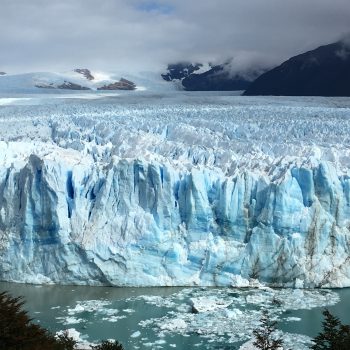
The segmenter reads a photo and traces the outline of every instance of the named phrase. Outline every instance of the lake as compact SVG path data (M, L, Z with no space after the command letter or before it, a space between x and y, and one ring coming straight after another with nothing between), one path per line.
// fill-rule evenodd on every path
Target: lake
M81 333L81 339L92 342L104 339L116 339L122 343L126 349L238 349L242 343L248 340L253 329L257 326L261 308L267 307L272 317L276 317L280 323L278 327L283 333L283 338L296 349L307 349L311 337L315 336L321 329L322 311L326 306L345 323L350 323L350 289L328 290L303 290L259 288L255 289L213 288L125 288L47 285L41 286L1 282L0 291L8 291L15 296L23 296L26 302L25 307L33 318L43 326L54 332L65 329L74 329Z

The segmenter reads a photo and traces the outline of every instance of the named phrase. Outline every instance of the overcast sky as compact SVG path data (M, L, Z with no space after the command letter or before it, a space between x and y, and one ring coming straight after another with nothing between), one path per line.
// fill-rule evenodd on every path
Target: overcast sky
M27 71L66 70L76 67L85 67L104 70L158 70L167 63L184 60L207 62L218 62L233 56L238 67L260 64L275 65L291 56L327 43L334 42L350 32L350 0L166 0L162 1L124 0L0 0L0 70L11 72Z

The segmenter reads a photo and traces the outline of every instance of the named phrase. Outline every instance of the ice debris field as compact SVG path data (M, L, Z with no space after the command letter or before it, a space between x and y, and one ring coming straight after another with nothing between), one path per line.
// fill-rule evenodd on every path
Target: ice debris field
M221 96L217 94L156 93L135 92L100 98L56 98L52 96L22 96L0 99L0 280L21 282L129 286L253 286L257 284L296 287L350 287L350 100L345 98L297 98Z
M243 289L186 288L167 296L149 295L141 295L122 300L87 300L77 301L74 306L60 308L53 310L58 323L77 336L77 339L85 349L95 341L83 333L93 327L108 328L108 323L113 324L115 330L120 328L124 330L122 336L127 337L123 344L129 349L169 349L173 348L184 349L224 349L228 346L233 349L238 349L242 343L249 343L253 330L258 327L262 308L268 308L271 318L282 324L289 325L299 321L299 317L291 317L290 313L297 310L309 310L321 307L328 307L339 302L338 294L329 290L294 290L282 289L278 290L267 288L251 290ZM284 340L287 349L307 350L312 343L311 338L305 335L278 331ZM159 316L148 318L142 317L147 307L161 310ZM133 318L133 322L127 321L135 312L140 312L140 319ZM133 305L133 309L124 309L125 305ZM241 345L244 350L246 345Z

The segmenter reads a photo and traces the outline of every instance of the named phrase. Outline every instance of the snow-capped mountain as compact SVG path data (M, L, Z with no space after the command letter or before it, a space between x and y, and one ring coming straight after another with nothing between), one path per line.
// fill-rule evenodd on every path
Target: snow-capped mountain
M64 91L75 90L81 90L85 91L89 90L93 91L114 90L134 90L140 88L140 89L144 88L133 81L134 77L127 74L125 76L120 73L108 73L96 71L96 72L85 69L76 69L72 71L63 73L41 72L20 74L8 74L1 76L0 83L0 93L48 93L57 92L60 90Z
M171 64L168 65L166 73L161 74L162 78L167 81L171 81L182 80L190 75L194 73L198 73L203 67L203 65L199 63L190 63L185 62L181 63Z
M7 74L0 77L0 94L23 93L35 94L38 93L44 94L49 93L67 93L81 90L86 92L120 90L132 90L169 91L177 89L162 79L158 72L120 72L116 71L112 72L96 71L85 69L75 69L75 70L61 73L43 72L36 72L20 74Z
M240 72L232 72L231 67L232 60L219 65L192 63L185 63L169 64L166 73L161 74L164 80L175 83L180 87L188 91L239 91L246 90L253 80L263 72L259 69L252 69Z

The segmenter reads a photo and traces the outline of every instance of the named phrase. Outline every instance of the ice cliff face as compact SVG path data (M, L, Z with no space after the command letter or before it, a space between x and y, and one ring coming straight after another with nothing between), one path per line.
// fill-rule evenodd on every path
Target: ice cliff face
M333 287L350 286L350 191L348 135L350 127L345 119L350 109L331 107L339 100L320 100L325 106L315 108L313 100L303 101L303 108L288 100L271 106L269 100L252 100L247 106L241 104L248 99L235 98L232 105L226 105L227 99L216 98L204 107L201 101L184 102L180 105L136 106L131 103L118 106L108 100L103 103L26 106L5 107L0 112L1 123L7 132L2 131L0 181L0 280L41 283L101 284L123 286L190 285L248 285L254 281L281 286L314 287ZM338 143L340 131L345 137ZM336 125L343 121L341 131Z

